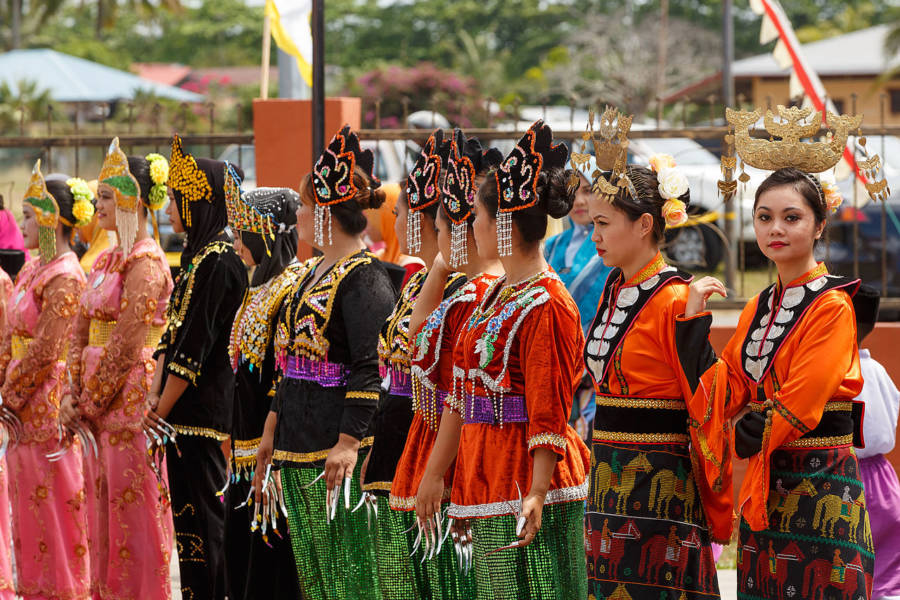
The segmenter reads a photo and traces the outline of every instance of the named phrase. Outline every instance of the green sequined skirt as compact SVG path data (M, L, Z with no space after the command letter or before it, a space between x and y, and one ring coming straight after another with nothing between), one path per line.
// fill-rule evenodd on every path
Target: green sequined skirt
M289 532L303 600L336 600L341 599L366 600L379 598L374 549L374 535L369 532L365 510L361 509L352 514L343 507L343 496L335 519L330 523L326 522L325 506L326 486L324 478L304 490L321 472L321 468L282 468L283 489L288 511ZM362 459L357 464L351 487L351 508L357 505L360 498L359 473Z
M470 520L474 541L474 568L478 600L509 599L540 599L581 600L587 598L587 578L584 539L584 504L579 501L544 506L542 514L542 526L533 542L525 548L504 550L484 556L489 551L508 544L515 540L516 517L509 515Z

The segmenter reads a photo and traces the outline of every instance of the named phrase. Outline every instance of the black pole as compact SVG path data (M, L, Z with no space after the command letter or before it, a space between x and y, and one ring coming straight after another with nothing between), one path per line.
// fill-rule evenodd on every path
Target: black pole
M313 156L317 158L324 151L325 141L325 80L324 73L325 55L324 0L313 0L311 21L313 44L312 118L313 132L312 140L313 144Z
M722 98L724 107L734 107L735 101L735 92L732 65L734 61L734 29L732 9L732 0L723 0L723 41ZM735 272L738 247L736 221L740 217L735 214L734 193L728 193L725 198L725 234L729 244L729 250L725 255L725 267L724 272L726 287L732 292L736 291L736 276Z

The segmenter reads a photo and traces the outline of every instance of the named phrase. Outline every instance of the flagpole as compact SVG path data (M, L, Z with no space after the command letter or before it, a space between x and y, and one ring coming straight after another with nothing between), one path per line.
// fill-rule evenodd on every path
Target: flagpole
M264 100L268 98L270 67L271 37L271 24L269 16L264 16L263 29L262 54L260 92L260 98Z
M723 47L722 89L723 103L725 107L735 107L735 92L732 65L734 61L734 38L733 9L732 0L723 0ZM734 192L725 195L725 235L728 241L728 251L725 256L724 273L726 288L732 292L736 291L736 275L735 271L738 246L736 231Z
M313 73L312 92L313 156L319 156L324 149L325 135L324 129L325 125L325 79L324 74L325 52L324 27L324 0L313 0L311 22L313 45L313 62L312 69Z

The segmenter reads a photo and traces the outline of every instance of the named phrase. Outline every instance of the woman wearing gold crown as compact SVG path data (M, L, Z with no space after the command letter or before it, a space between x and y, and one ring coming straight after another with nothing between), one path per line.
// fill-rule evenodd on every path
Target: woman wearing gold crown
M299 203L298 193L288 188L260 188L242 193L240 189L241 180L233 166L228 165L226 195L230 227L235 234L235 249L246 265L254 268L251 284L232 326L229 353L235 376L234 410L231 431L231 458L230 481L225 494L226 515L225 528L226 562L231 599L238 600L258 598L292 598L300 594L283 509L279 475L270 471L271 450L260 454L258 449L277 386L273 340L277 315L283 301L304 274L307 267L296 259L298 239L296 213ZM251 493L254 501L246 502Z
M690 196L687 180L669 155L652 156L650 168L627 164L627 135L632 119L608 107L599 120L602 139L593 141L598 169L592 173L594 191L587 203L594 228L591 239L606 264L614 268L607 279L585 343L584 364L593 381L597 407L591 434L591 489L587 504L588 572L591 594L597 597L668 598L713 598L719 595L710 537L727 540L731 533L731 511L718 514L708 505L693 465L688 423L695 412L689 402L698 374L683 371L675 345L675 316L683 313L692 276L668 265L659 250L667 227L683 225ZM588 162L584 153L573 156L573 161Z
M863 490L853 445L860 445L861 412L854 400L862 388L852 302L858 282L828 274L824 264L815 260L814 247L823 235L828 214L842 202L833 181L815 174L829 171L840 159L850 130L858 128L861 118L828 114L827 123L835 134L827 141L802 142L819 131L822 117L817 112L809 125L801 122L811 111L779 107L780 121L769 111L765 126L779 141L750 138L747 128L758 121L760 112L727 111L727 118L738 130L727 138L745 164L774 171L756 190L753 218L758 246L778 269L778 281L753 298L743 310L736 330L719 359L703 376L696 393L699 403L708 405L706 416L695 425L702 434L705 463L721 470L725 482L730 481L730 421L734 420L733 447L738 459L749 459L748 471L739 495L740 524L738 594L742 597L869 597L874 555ZM717 280L706 278L693 284L684 315L675 330L681 356L693 361L699 356L714 357L706 339L712 317L704 310L707 297L725 290ZM726 503L731 497L730 484L720 489ZM879 181L866 184L877 194Z
M357 136L347 125L336 134L300 185L300 206L297 216L299 238L320 250L323 254L307 261L305 274L283 304L276 327L275 352L282 374L270 417L260 451L274 443L273 461L280 469L293 550L302 595L306 600L379 597L372 539L363 511L350 512L361 498L359 475L363 457L371 443L371 421L381 394L377 350L378 332L397 298L386 270L365 247L360 236L367 225L363 210L378 207L385 201L378 179L373 175L374 157L370 150L361 150Z
M583 340L577 308L564 286L545 261L540 248L549 217L562 218L571 208L575 196L564 167L569 152L562 144L552 145L552 130L540 121L534 123L496 171L479 189L474 206L474 234L482 257L498 254L506 275L492 283L470 318L454 350L453 383L441 421L441 428L417 493L417 515L428 527L423 535L433 541L441 529L434 521L440 510L444 473L456 457L449 517L474 545L463 548L468 562L473 562L478 598L585 598L586 584L583 538L583 501L587 493L588 450L568 422L574 390L581 373L579 356Z
M441 198L441 184L445 174L452 141L438 128L427 140L396 205L397 217L395 228L399 239L406 239L401 252L422 259L427 267L412 274L403 287L393 310L382 327L378 343L379 362L389 378L389 389L373 420L373 444L363 468L363 487L372 510L377 505L376 559L380 592L384 599L416 597L425 580L425 565L411 556L415 522L412 513L391 512L388 498L394 476L413 418L412 385L410 373L410 349L409 320L425 281L428 270L435 261L438 250L435 222ZM449 295L466 281L462 274L444 272L443 295Z
M172 545L172 518L164 479L159 478L166 465L152 465L147 456L148 439L142 428L142 414L155 369L154 353L165 322L165 311L173 283L163 250L147 230L148 211L161 209L166 200L167 161L158 155L128 157L120 150L117 137L110 145L98 178L97 223L103 230L118 232L119 245L98 256L89 275L69 348L70 395L65 398L60 421L73 427L88 420L96 438L99 455L85 465L91 544L92 590L95 598L171 598L168 568Z
M466 139L462 131L457 129L452 143L442 187L441 205L436 218L438 254L410 317L412 398L413 418L391 487L390 510L408 512L406 519L413 524L418 488L437 436L445 401L452 388L452 358L454 346L470 315L488 287L502 272L502 266L496 256L486 261L479 256L470 226L474 220L472 206L478 187L485 179L490 169L495 169L504 157L497 149L484 150L477 138ZM456 600L472 598L475 594L474 574L458 561L457 545L436 538L436 529L430 537L422 536L417 551L428 556L421 579L417 578L418 596ZM436 497L440 509L445 509L449 502L453 471L452 467L446 470ZM468 282L445 299L447 277L457 268L466 274ZM423 564L418 554L414 554L414 567ZM423 519L419 530L423 529L427 521ZM414 529L410 534L419 535Z
M4 329L0 360L0 381L2 385L3 417L7 433L16 438L7 456L9 489L16 571L16 593L23 598L87 598L90 594L87 511L85 501L81 442L88 438L79 436L69 451L50 458L64 441L58 422L60 400L68 386L65 373L67 344L86 279L76 256L69 245L72 228L88 223L93 213L92 197L83 180L55 176L43 177L37 161L23 201L23 232L26 248L39 250L39 256L26 264L18 276L8 306L8 327Z
M166 314L167 325L156 351L157 365L144 418L144 428L156 443L152 459L161 464L160 449L165 448L165 464L170 492L183 596L220 599L226 596L224 545L224 506L216 494L226 483L226 465L220 446L230 430L235 378L227 353L232 322L248 285L246 271L226 232L227 214L225 195L226 164L212 159L196 158L184 152L180 138L176 134L172 143L168 187L169 203L167 212L174 231L187 233L180 268Z

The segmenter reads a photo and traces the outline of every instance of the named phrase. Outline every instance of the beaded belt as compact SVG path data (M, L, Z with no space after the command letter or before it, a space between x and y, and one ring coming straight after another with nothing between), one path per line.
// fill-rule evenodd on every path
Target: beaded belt
M514 395L499 396L495 398L466 394L465 395L465 405L464 424L498 424L522 422L528 422L524 396Z
M304 357L288 356L284 375L289 378L314 382L324 387L338 387L347 386L350 370L343 364L311 359Z
M597 411L594 421L595 427L591 438L595 440L629 443L688 443L688 415L685 402L680 399L650 398L604 395L596 395Z
M97 319L91 319L89 329L89 346L100 347L106 346L110 339L113 331L118 322L114 320L110 321ZM156 325L151 325L145 337L144 343L144 347L156 348L158 345L163 333L163 327Z
M12 360L23 360L27 350L33 340L32 337L16 335L11 335L11 356ZM60 360L65 360L68 354L69 343L66 341Z
M410 373L404 371L396 368L389 368L390 378L390 394L396 396L413 397L412 379Z

